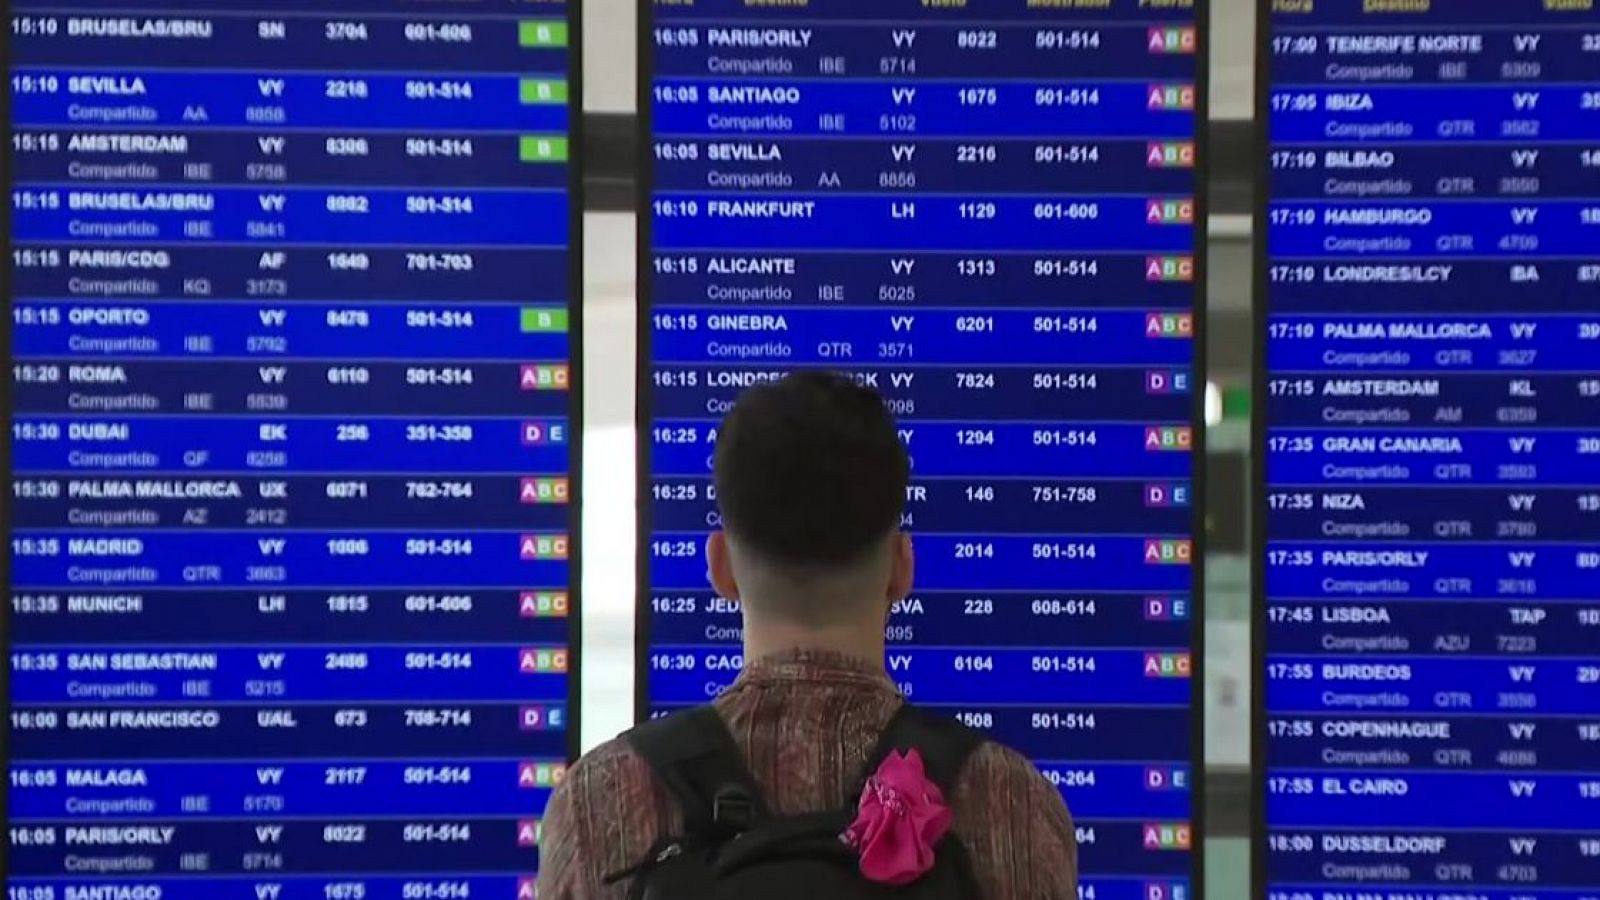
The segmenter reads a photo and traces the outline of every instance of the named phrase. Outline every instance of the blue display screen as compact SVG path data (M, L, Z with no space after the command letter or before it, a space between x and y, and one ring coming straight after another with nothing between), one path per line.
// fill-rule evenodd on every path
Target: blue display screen
M1268 191L1263 213L1265 522L1261 739L1266 814L1261 827L1266 896L1274 900L1600 898L1600 483L1600 12L1591 0L1498 0L1488 3L1275 0L1262 36Z
M576 109L577 16L561 2L195 1L152 12L148 3L20 0L9 8L7 319L9 354L7 881L9 900L452 900L534 898L541 813L574 748L579 299L572 109Z
M1201 46L1191 3L1043 3L1007 0L768 3L702 0L656 4L644 21L641 108L649 113L648 189L641 206L641 446L648 487L642 536L642 684L649 715L707 701L723 692L741 670L739 606L716 597L705 580L704 537L719 523L709 477L718 421L743 389L801 367L842 370L883 393L914 463L904 523L917 539L918 587L889 617L887 669L910 699L984 729L1029 755L1064 793L1077 818L1085 898L1179 900L1190 893L1200 751L1192 711L1196 610L1196 322L1201 310L1196 162Z

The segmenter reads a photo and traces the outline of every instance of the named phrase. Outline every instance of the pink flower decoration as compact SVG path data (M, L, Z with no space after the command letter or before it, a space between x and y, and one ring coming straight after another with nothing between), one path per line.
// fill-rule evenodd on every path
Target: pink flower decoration
M893 750L868 780L860 798L857 816L842 836L844 841L860 853L860 872L870 881L892 886L903 886L915 882L933 867L935 847L951 827L953 813L945 803L941 790L927 778L923 759L915 748L903 754Z

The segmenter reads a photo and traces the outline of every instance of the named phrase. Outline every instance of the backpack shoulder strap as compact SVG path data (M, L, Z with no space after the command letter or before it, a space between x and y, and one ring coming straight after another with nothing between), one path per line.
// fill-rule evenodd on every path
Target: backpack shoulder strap
M682 809L688 834L695 835L729 836L746 830L766 815L761 793L724 719L708 704L640 724L625 734L624 739L649 763L658 778Z
M962 770L969 757L986 742L985 736L953 719L931 714L908 703L899 708L886 727L868 761L867 769L861 780L863 784L891 752L917 749L922 757L928 777L949 797L953 793Z

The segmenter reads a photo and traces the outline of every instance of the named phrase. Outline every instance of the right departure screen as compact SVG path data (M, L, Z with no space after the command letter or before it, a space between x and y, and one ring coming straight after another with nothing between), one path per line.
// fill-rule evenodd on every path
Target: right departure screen
M1265 459L1264 600L1257 604L1265 691L1258 713L1258 765L1265 769L1262 865L1268 900L1600 899L1600 16L1591 0L1271 0L1262 55L1268 189L1261 215L1266 416L1257 429Z

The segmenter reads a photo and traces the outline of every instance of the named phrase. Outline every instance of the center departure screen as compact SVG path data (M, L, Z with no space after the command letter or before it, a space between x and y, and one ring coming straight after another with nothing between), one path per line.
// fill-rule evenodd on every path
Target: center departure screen
M169 3L18 0L9 7L9 353L9 683L7 896L12 900L533 900L540 815L572 752L576 418L577 280L570 128L578 19L561 3L298 0Z
M1172 900L1191 891L1198 717L1192 714L1195 581L1197 222L1196 121L1200 46L1190 3L1038 3L1027 0L817 0L796 4L703 0L658 4L644 17L641 107L650 113L649 189L641 209L641 450L645 475L641 671L647 715L711 700L740 672L740 610L708 587L703 542L718 522L709 474L718 421L742 389L800 367L843 370L884 394L914 462L904 525L917 535L918 591L895 607L887 628L889 672L911 701L947 712L1030 755L1067 797L1078 821L1085 896L1105 900Z
M1269 66L1259 120L1270 124L1262 264L1266 352L1264 598L1260 608L1265 698L1257 722L1265 758L1264 896L1279 900L1600 898L1600 88L1600 13L1591 0L1274 0L1260 58Z

